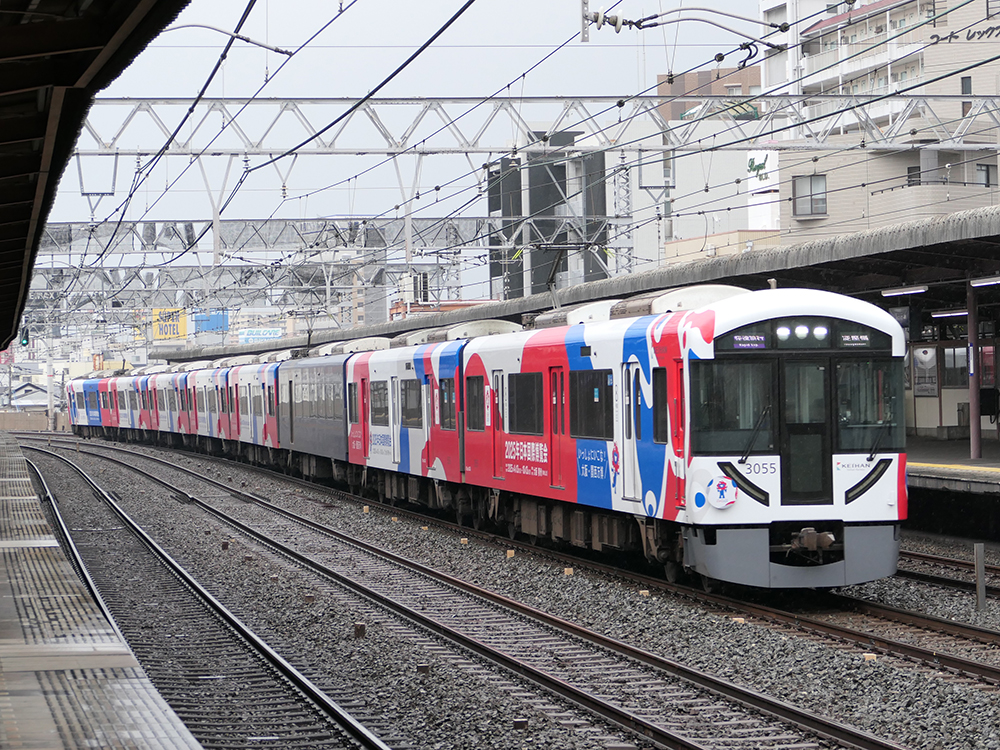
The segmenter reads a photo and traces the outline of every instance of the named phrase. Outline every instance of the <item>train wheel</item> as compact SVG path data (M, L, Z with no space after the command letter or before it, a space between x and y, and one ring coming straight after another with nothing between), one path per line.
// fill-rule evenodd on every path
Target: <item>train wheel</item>
M667 561L664 565L664 574L667 581L672 584L677 583L680 573L680 567L678 563L673 561Z
M507 521L507 533L508 537L512 540L516 538L517 529L516 525L514 521Z
M703 591L710 594L717 592L719 588L719 581L701 573L700 578Z

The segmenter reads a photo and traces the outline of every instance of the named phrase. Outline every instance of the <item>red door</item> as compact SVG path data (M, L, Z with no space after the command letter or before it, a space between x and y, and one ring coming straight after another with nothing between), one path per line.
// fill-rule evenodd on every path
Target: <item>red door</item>
M561 464L562 441L565 434L565 409L564 386L565 382L564 367L551 367L549 371L549 390L548 394L549 406L549 461L550 485L554 487L563 487Z
M367 458L369 455L369 412L368 405L369 401L368 386L368 379L362 377L361 382L361 420L362 442L363 455Z
M503 390L503 370L494 370L492 374L492 396L491 400L492 420L492 432L494 444L493 450L494 456L494 478L504 478L504 468L506 437L504 433L503 412L504 395Z

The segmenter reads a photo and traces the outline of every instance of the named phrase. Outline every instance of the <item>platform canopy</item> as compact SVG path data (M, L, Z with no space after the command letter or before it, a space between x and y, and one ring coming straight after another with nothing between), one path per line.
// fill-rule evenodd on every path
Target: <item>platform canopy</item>
M63 0L9 0L0 8L0 340L1 350L15 337L27 297L39 240L57 188L95 93L113 81L148 43L188 4L189 0L92 0L88 2L67 2Z

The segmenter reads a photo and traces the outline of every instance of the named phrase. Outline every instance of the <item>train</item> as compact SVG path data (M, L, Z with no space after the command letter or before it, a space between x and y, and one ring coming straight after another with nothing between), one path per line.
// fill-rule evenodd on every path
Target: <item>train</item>
M768 589L841 587L889 576L896 571L900 526L907 516L904 391L905 332L887 311L861 300L814 289L750 289L704 284L540 314L528 328L504 321L480 321L407 333L393 339L369 337L331 344L278 361L222 360L74 379L67 385L70 422L78 435L147 441L225 455L352 490L391 503L424 505L477 528L487 525L532 540L642 555L673 580L685 573L698 575L707 585L720 581Z

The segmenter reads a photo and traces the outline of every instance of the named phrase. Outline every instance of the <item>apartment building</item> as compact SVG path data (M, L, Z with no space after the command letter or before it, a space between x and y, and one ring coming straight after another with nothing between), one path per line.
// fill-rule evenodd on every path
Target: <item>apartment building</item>
M793 244L997 203L997 121L986 98L1000 95L1000 62L982 62L992 56L1000 37L1000 0L980 0L962 5L958 0L883 0L837 4L816 0L761 0L761 19L792 26L777 39L786 49L769 53L762 67L762 91L803 96L800 113L814 131L830 128L827 148L797 152L782 161L780 196L782 244ZM807 128L789 132L808 146Z

